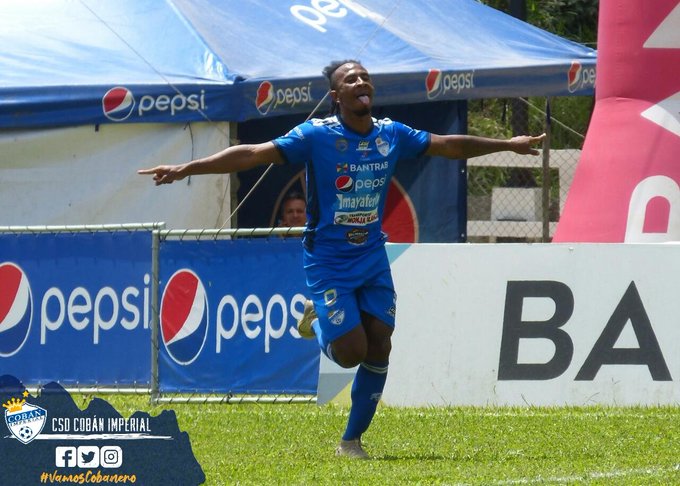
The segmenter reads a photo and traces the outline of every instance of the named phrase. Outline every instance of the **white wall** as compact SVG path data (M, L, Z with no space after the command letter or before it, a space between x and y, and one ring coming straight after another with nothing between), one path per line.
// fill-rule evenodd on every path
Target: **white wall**
M398 297L397 328L394 337L389 379L383 398L386 403L395 405L502 404L512 405L677 404L680 398L680 245L580 244L420 245L411 245L392 263ZM499 363L504 332L506 352L513 341L518 343L517 359L502 367L507 374L520 368L514 363L538 365L522 371L521 379L499 379ZM590 358L595 377L577 376L602 333L611 337ZM561 317L562 326L554 327L560 349L545 334L545 321ZM539 328L538 336L512 339L511 323L519 332ZM556 354L565 357L561 365L545 366ZM565 351L571 342L574 355ZM547 371L556 376L539 376ZM615 351L625 347L633 351Z
M221 226L230 213L229 176L202 176L156 188L149 176L142 177L136 174L137 169L163 164L174 164L213 153L229 145L229 125L225 123L193 123L190 128L182 124L133 124L92 126L53 129L0 132L0 226L133 223L165 221L167 228L213 228Z
M454 405L648 405L680 403L680 244L416 244L412 245L388 245L397 294L397 322L387 384L382 398L384 403L397 406ZM343 370L324 358L320 370L319 403L335 400L346 403L353 370Z

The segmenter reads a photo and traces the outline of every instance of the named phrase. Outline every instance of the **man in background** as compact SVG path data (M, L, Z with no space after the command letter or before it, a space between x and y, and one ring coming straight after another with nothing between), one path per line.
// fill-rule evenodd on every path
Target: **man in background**
M297 191L291 191L286 195L281 204L280 217L280 222L279 226L284 227L301 227L305 226L306 220L306 200L303 194Z

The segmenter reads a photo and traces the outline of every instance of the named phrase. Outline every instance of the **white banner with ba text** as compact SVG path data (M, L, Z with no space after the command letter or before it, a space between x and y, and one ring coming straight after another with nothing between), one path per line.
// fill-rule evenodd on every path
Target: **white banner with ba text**
M669 244L498 244L418 244L414 245L391 245L389 250L398 298L397 325L394 336L389 375L383 399L386 404L408 406L437 405L633 405L678 404L680 393L680 246Z

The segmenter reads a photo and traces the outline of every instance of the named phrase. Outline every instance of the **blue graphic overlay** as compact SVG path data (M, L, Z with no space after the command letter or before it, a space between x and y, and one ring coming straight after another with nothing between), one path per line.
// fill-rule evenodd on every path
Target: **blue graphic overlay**
M3 405L4 419L0 425L0 455L3 459L0 469L0 484L20 484L24 485L64 483L71 484L127 484L192 486L202 484L206 479L200 465L194 457L187 432L180 431L174 412L166 410L154 417L144 412L136 412L129 417L124 417L107 402L98 398L92 399L85 410L80 409L67 391L55 382L48 383L37 396L31 396L18 379L10 375L2 375L0 379L0 401Z

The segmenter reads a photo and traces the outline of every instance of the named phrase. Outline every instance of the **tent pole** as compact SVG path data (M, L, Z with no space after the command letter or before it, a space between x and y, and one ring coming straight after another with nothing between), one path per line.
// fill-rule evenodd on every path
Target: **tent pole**
M545 112L546 112L545 123L545 130L546 136L543 142L542 179L543 181L542 188L542 242L550 242L550 193L551 189L550 166L551 129L551 120L550 97L546 97Z

